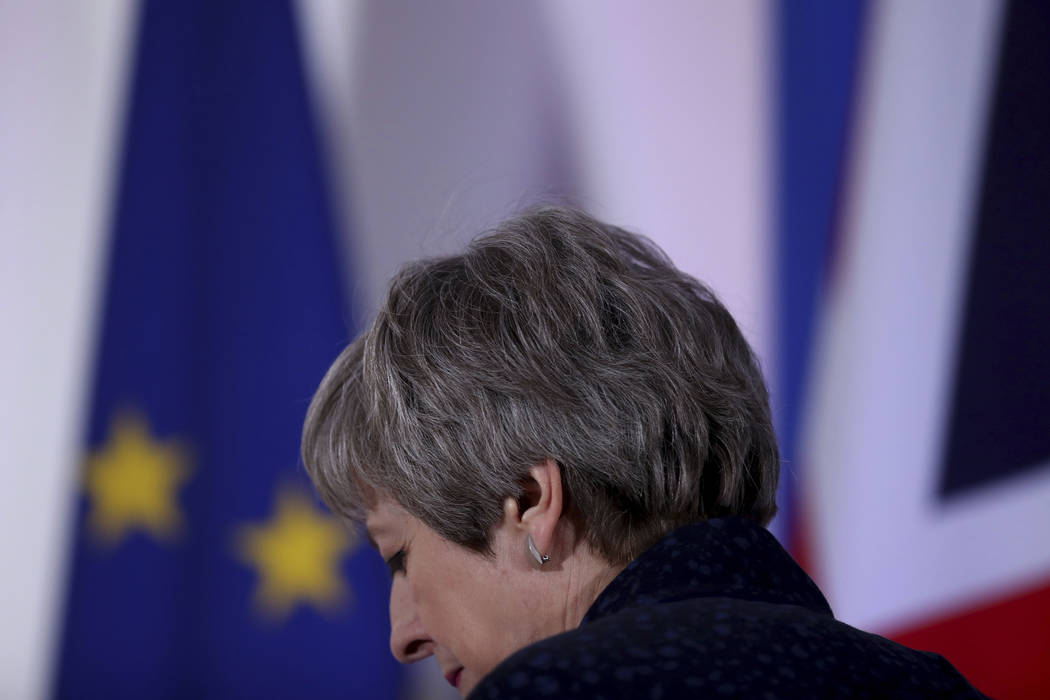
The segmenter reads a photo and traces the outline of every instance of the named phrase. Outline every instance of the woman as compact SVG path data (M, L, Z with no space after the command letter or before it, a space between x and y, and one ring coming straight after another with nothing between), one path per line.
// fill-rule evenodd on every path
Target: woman
M314 397L304 428L303 459L322 496L334 510L365 526L392 573L391 650L404 663L435 655L449 683L473 697L689 697L717 694L747 697L846 694L981 697L941 656L913 651L835 621L821 593L764 528L774 514L779 465L766 388L756 359L729 313L704 285L680 271L649 241L574 211L548 207L509 220L456 255L409 265L398 274L373 325L337 358Z

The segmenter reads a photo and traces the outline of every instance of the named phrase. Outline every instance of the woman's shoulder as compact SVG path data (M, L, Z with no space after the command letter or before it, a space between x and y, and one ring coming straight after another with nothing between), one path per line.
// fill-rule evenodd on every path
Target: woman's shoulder
M726 598L699 598L659 604L635 606L524 648L504 661L477 686L470 700L548 697L571 698L672 698L711 695L746 697L791 697L812 694L852 697L911 697L982 698L941 656L912 650L884 638L861 631L801 607Z

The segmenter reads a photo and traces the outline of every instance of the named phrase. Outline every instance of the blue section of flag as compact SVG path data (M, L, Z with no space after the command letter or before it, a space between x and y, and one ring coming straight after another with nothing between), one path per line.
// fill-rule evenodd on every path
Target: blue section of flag
M1006 8L995 90L991 104L969 267L968 281L942 466L941 495L948 497L1017 475L1050 468L1050 207L1050 83L1030 67L1050 64L1050 7L1042 3L1012 2Z
M775 302L779 356L779 380L773 396L773 410L783 462L778 501L782 510L775 527L781 539L795 537L795 506L800 475L797 449L809 358L821 299L833 265L834 235L845 168L852 108L854 104L866 6L865 0L846 0L830 3L807 0L783 0L778 5L776 67L778 105L777 160L777 277Z
M112 230L108 281L85 448L90 456L111 445L118 416L136 416L157 445L180 445L189 470L172 499L183 520L177 534L166 538L135 527L107 544L91 531L94 503L88 490L80 501L63 632L53 691L61 698L395 697L399 671L388 649L388 577L379 558L354 544L338 562L337 572L347 591L340 604L328 610L302 601L283 614L264 614L257 597L262 574L238 553L238 532L273 521L280 491L310 490L298 458L299 435L308 402L326 367L349 338L349 319L343 307L333 226L309 109L292 11L286 2L201 2L148 2L142 8Z

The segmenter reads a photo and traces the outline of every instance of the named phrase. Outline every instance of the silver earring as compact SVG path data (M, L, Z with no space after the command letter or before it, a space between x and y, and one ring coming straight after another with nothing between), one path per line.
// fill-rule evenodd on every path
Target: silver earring
M527 550L539 566L541 566L550 561L550 556L547 554L541 554L537 548L530 533L526 538L526 544Z

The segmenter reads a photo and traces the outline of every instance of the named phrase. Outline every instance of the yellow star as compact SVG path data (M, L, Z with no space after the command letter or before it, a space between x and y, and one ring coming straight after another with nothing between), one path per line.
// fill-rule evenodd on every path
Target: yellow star
M340 560L357 545L356 539L332 516L321 512L299 491L290 489L279 492L276 513L268 524L253 526L242 526L237 533L235 544L240 560L257 568L261 578L255 593L256 603L268 617L283 618L299 603L310 603L322 610L332 610L344 602L348 594L339 570Z
M150 534L160 540L172 540L179 534L183 521L176 501L176 489L189 475L188 461L182 448L174 442L161 443L153 439L144 420L135 414L121 414L113 420L108 442L88 457L85 487L92 501L88 521L89 530L103 545L116 546L130 532L137 529Z

